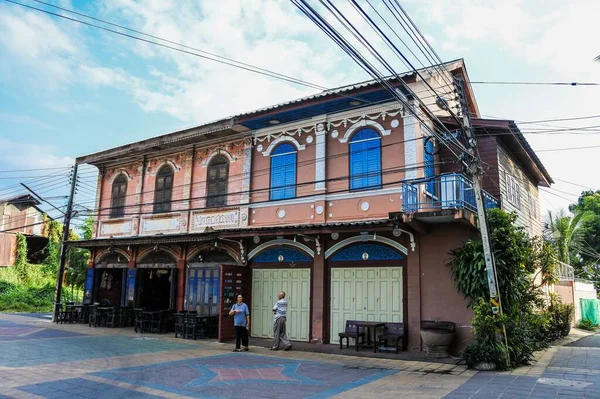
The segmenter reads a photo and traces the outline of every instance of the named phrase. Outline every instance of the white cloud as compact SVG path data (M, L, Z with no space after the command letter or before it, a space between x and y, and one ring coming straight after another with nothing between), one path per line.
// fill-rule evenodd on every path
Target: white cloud
M39 120L29 116L25 115L12 114L0 113L0 121L4 121L9 123L24 124L35 126L40 128L49 130L53 130L53 127Z
M12 168L17 169L21 168L25 169L38 168L51 168L68 166L74 164L74 159L70 157L53 155L57 149L52 146L27 143L20 141L14 141L0 137L0 158L3 164L8 168Z

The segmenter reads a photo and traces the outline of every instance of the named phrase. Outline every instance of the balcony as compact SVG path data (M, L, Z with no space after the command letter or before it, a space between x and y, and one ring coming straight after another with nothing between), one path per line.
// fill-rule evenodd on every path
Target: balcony
M447 216L456 211L468 210L472 213L477 213L475 195L472 181L462 174L454 173L437 175L432 178L413 180L402 183L402 212L409 215L418 214L428 215L432 217ZM486 209L499 208L499 201L491 195L484 191L483 193Z

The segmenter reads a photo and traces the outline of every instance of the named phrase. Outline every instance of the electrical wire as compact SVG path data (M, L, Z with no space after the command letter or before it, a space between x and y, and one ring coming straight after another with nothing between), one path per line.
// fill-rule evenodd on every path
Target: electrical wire
M381 176L397 174L408 170L421 169L426 167L424 162L401 167L384 169L380 171L374 172L340 176L322 180L315 180L280 186L278 186L274 189L280 189L282 190L293 187L296 189L322 182L345 182L355 178L360 178L374 176ZM205 195L166 201L156 202L155 201L121 206L99 207L97 211L127 208L150 206L166 203L173 204L173 203L186 202L208 199L212 197L224 197L229 198L235 196L248 195L250 198L252 194L263 193L270 193L274 188L269 187L258 189L243 190L234 192L229 192L225 194ZM452 162L440 162L433 165L437 166L445 164L449 164ZM351 191L348 187L340 192ZM277 202L274 200L269 200L265 202ZM404 182L404 179L396 182Z
M100 208L96 211L87 215L104 216L102 211L104 211L119 208L138 207L140 204L134 204L132 205L126 205L123 207L112 207ZM211 208L204 207L194 207L171 210L171 212L184 212L198 210L206 210ZM252 201L247 205L254 206L258 204L269 203L276 205L278 201L269 199L258 201ZM394 180L394 181L382 183L378 188L382 188L388 186L405 182L405 180ZM134 216L150 214L157 214L153 211L141 212L125 213L124 216ZM201 196L188 199L176 200L169 201L166 203L183 202L188 202L190 199L193 200L208 198L207 196ZM348 193L350 191L347 187L342 189L329 191L328 194ZM293 200L316 197L314 193L294 197ZM154 202L150 203L141 204L143 206L150 206L155 204ZM409 168L401 168L404 169L415 169L415 167L411 167ZM286 188L284 186L276 188L281 189ZM305 184L314 184L314 182L309 182ZM419 168L423 168L426 166L422 166ZM300 184L304 186L304 183ZM269 188L265 190L271 190Z

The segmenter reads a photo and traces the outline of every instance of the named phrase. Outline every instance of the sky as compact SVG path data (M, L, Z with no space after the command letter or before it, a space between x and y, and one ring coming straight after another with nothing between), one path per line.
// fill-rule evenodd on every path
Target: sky
M19 192L18 182L51 174L66 176L66 169L54 169L72 164L75 157L315 93L314 89L303 87L78 24L3 1L0 5L0 197ZM591 40L600 36L600 1L505 0L501 2L470 0L410 0L401 2L443 61L464 58L471 81L600 82L600 63L592 61L600 52L600 45ZM153 35L305 80L329 88L369 79L365 73L290 2L282 0L230 0L208 1L154 0L108 0L101 2L78 0L44 0L51 3ZM600 123L600 118L521 125L523 131L594 126L592 130L554 134L526 134L534 150L556 150L537 153L557 184L541 193L542 211L558 211L576 200L583 187L600 188L592 162L600 157L600 147L573 151L568 148L600 146L600 132L593 131ZM474 88L481 115L524 122L598 115L600 87L487 85L477 83ZM94 174L90 168L83 170L80 203L93 206ZM68 181L64 184L40 186L38 180L31 180L47 195L57 196L54 203L63 206ZM369 29L348 2L337 1L341 10L365 32ZM14 0L21 3L68 15L32 0ZM379 49L385 45L372 32L368 36ZM386 16L382 2L370 0ZM407 70L399 61L393 65L397 71ZM36 168L45 170L16 172Z

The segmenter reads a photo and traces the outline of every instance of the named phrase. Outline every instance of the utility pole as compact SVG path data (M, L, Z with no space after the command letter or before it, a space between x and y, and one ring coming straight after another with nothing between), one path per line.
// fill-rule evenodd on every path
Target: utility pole
M456 80L462 114L463 124L462 129L465 135L469 159L466 160L466 165L467 173L473 182L473 187L475 195L479 227L482 239L489 291L490 295L490 302L493 314L503 315L501 298L497 282L498 281L493 252L491 246L491 238L489 232L484 198L483 197L482 182L483 174L480 159L477 153L475 136L473 132L470 115L468 111L466 96L463 80L461 76L456 76ZM503 323L502 327L503 337L507 352L507 366L510 366L510 357L508 354L508 345L505 325Z
M67 206L64 216L63 227L63 234L60 251L59 266L56 287L54 306L53 320L57 322L61 304L62 284L64 273L66 260L67 250L66 244L69 237L70 226L73 210L73 203L77 181L78 164L73 165L71 185Z

